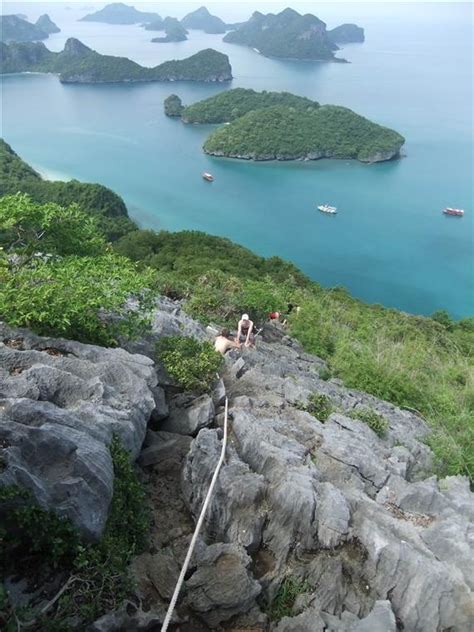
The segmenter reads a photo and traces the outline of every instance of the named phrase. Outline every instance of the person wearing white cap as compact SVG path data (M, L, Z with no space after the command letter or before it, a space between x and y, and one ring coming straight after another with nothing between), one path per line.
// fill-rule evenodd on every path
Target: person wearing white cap
M254 327L254 323L250 320L249 315L245 313L242 316L238 324L237 341L241 342L243 340L246 347L251 345L252 332Z

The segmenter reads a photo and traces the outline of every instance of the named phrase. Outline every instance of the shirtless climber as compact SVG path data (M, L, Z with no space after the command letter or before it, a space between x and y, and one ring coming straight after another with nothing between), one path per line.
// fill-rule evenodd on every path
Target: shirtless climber
M240 343L235 341L230 338L230 333L228 329L222 329L221 333L216 337L214 346L215 350L223 355L229 350L235 348L240 348Z

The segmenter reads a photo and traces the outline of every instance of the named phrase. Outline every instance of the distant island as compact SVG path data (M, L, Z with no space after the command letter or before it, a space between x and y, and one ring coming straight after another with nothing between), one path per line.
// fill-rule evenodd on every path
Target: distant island
M289 93L260 92L240 88L224 92L184 108L178 95L171 95L165 103L165 112L170 116L181 116L184 123L227 123L210 134L203 146L205 153L216 156L260 161L267 160L316 160L322 158L355 159L371 163L389 160L398 156L405 139L395 131L372 122L345 107L330 105L321 106L318 102Z
M48 14L43 14L37 19L36 26L42 31L48 34L52 34L60 32L61 30L50 18Z
M109 24L126 25L134 24L144 22L150 22L158 19L161 17L156 13L142 12L137 10L132 6L125 5L124 3L113 3L105 6L103 9L83 17L80 21L100 22Z
M222 82L232 79L231 67L227 56L212 49L205 49L185 59L167 61L153 68L146 68L126 58L102 55L89 48L75 38L71 38L66 41L64 50L58 53L50 51L43 43L0 43L0 57L1 73L32 72L57 73L62 83L99 83L122 82L173 81L185 80L189 81Z
M159 31L164 30L163 25L164 20L158 14L155 19L153 21L143 24L143 28L146 30L155 31Z
M347 61L334 55L338 47L334 37L341 37L341 32L336 29L332 30L333 36L326 29L326 24L314 15L308 14L302 15L292 9L288 8L277 14L264 14L255 11L249 20L228 33L224 38L225 42L249 46L265 56L288 59L311 60L329 60L341 62ZM349 32L349 28L344 30L345 34ZM347 27L356 25L342 25Z
M151 41L157 43L178 42L187 40L187 31L181 23L176 18L170 17L166 17L161 24L161 28L156 30L165 30L165 36L153 38Z
M225 23L218 17L211 14L206 7L203 6L198 9L189 13L181 20L181 24L187 29L191 29L202 30L206 33L211 34L218 34L225 33L228 29Z
M0 41L8 43L13 42L29 42L41 40L48 38L48 33L37 24L33 24L15 15L5 15L0 17Z
M357 43L361 43L365 41L364 29L354 24L344 24L328 31L329 38L334 44Z

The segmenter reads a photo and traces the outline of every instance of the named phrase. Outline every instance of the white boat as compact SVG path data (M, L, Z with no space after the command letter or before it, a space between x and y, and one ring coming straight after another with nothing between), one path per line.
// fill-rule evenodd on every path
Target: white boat
M444 214L454 216L460 217L464 216L464 210L450 207L446 207L443 211Z
M337 212L337 208L333 206L331 206L327 204L322 204L324 205L318 205L317 207L319 211L330 214L336 214Z

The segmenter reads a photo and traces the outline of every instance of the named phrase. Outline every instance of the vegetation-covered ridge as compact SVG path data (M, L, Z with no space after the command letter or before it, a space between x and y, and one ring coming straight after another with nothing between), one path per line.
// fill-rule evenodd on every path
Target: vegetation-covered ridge
M304 276L295 266L278 258L264 259L227 240L195 232L171 233L139 230L131 223L130 231L113 244L112 252L96 219L100 214L80 208L87 196L76 205L40 204L21 195L0 197L0 318L13 325L31 327L34 331L105 344L114 344L118 335L136 335L146 327L146 313L155 292L182 299L188 313L205 323L213 322L234 326L243 311L247 311L257 323L263 322L270 311L287 312L289 302L300 307L289 314L288 330L308 351L324 359L329 367L323 378L339 377L347 387L359 389L400 406L414 409L426 418L433 431L429 442L439 459L440 471L451 474L463 473L473 477L474 469L474 318L453 322L445 312L438 312L431 318L410 315L377 305L368 305L352 297L343 289L324 289ZM6 183L1 192L19 191L38 176L17 158L3 174ZM131 314L126 310L125 301L129 295L137 297L141 309ZM106 313L119 314L119 320L103 320Z
M264 15L256 10L248 21L238 26L235 31L230 31L224 38L225 42L240 44L252 47L262 54L271 57L308 60L324 60L345 61L334 57L334 52L338 47L330 38L326 30L326 24L314 15L309 14L301 15L295 10L288 8L277 14L271 14Z
M0 65L2 73L25 72L49 72L58 74L61 82L70 83L144 82L149 81L174 81L179 80L213 82L227 81L232 78L231 67L227 56L212 49L205 49L185 59L167 61L153 68L146 68L127 58L99 54L86 46L73 37L66 41L64 50L58 53L50 51L41 43L24 43L0 44Z
M75 203L86 213L95 217L101 231L110 242L137 228L135 224L130 220L126 206L121 197L101 184L84 183L74 180L68 182L43 180L40 175L21 159L4 140L0 138L0 196L22 192L27 193L35 201L41 203L53 202L65 206Z
M252 89L236 88L218 94L185 107L181 114L184 123L223 123L232 121L254 110L280 105L302 109L319 107L318 103L309 99L286 92L270 92L266 91L258 92Z

